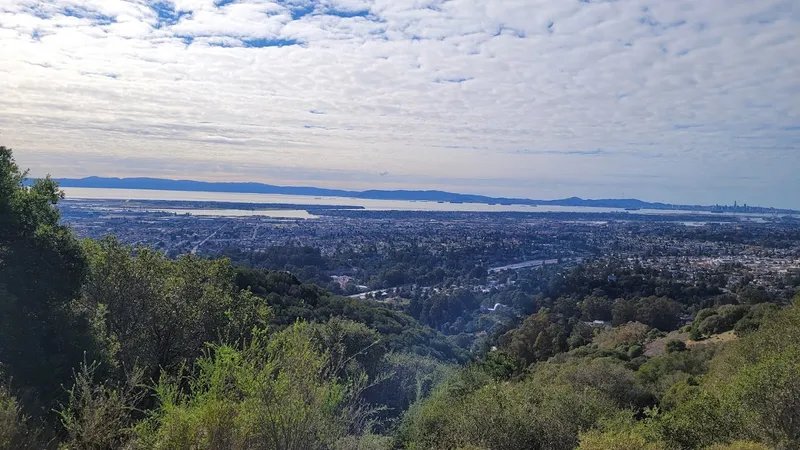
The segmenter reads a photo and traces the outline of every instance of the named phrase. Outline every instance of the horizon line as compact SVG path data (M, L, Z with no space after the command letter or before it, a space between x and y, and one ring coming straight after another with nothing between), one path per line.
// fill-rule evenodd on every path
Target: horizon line
M105 182L146 181L180 183L191 183L205 187L246 185L277 189L294 190L313 190L340 194L331 196L343 196L379 194L416 194L441 195L463 197L460 201L470 203L486 203L486 201L511 201L538 204L548 204L554 202L576 201L585 202L636 202L641 209L659 209L654 206L672 207L672 209L697 208L741 208L767 210L796 214L800 211L790 208L741 204L735 202L731 205L723 204L684 204L642 200L634 197L618 198L587 198L576 196L548 199L535 199L527 197L513 197L454 192L436 189L371 189L361 190L323 187L303 185L279 185L253 181L206 181L153 177L106 177L93 175L79 178L61 177L50 177L62 187L109 189L160 190L207 192L216 192L266 194L265 192L250 190L231 190L225 191L181 188L177 185L170 188L149 186L105 186L79 185L83 182L92 181ZM288 193L273 192L269 194L312 196L327 196L323 193L304 193L300 192ZM480 201L467 202L468 197ZM403 200L401 199L389 199L379 198L379 200Z

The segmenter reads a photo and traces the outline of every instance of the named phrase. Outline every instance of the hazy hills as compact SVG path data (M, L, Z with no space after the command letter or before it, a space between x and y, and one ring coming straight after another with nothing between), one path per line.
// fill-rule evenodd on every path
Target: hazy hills
M253 182L207 182L188 180L177 180L153 178L124 178L88 177L79 179L63 178L57 180L62 187L102 188L189 191L274 194L313 196L327 196L382 200L406 200L498 204L569 206L644 209L663 209L719 211L745 211L742 207L735 208L729 207L694 205L678 205L655 202L648 202L636 199L585 199L574 197L552 200L544 200L517 198L493 197L480 195L462 194L436 190L376 190L358 191L309 187L280 186ZM748 212L796 213L797 211L757 207L747 207Z

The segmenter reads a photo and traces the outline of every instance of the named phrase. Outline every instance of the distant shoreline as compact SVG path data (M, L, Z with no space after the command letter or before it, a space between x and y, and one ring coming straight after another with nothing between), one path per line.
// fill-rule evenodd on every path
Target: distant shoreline
M337 197L373 200L429 201L455 203L472 203L492 205L558 206L616 208L631 210L647 209L738 213L784 214L800 214L797 210L753 206L689 205L679 205L656 202L648 202L636 199L585 199L577 197L549 200L497 197L456 193L434 190L376 190L358 191L308 187L279 186L261 183L243 182L209 182L152 178L120 178L88 177L79 179L69 178L54 179L63 187L113 189L157 190L193 192L267 194Z

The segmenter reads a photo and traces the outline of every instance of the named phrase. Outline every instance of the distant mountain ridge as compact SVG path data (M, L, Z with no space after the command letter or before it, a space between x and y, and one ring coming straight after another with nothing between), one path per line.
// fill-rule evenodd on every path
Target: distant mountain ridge
M208 182L188 180L176 180L144 177L134 178L99 177L93 176L79 179L69 178L56 179L62 187L153 190L190 191L272 194L312 196L325 196L380 200L405 200L516 205L533 205L596 207L634 209L663 209L726 212L758 212L796 214L800 212L792 210L760 207L732 206L677 205L658 202L648 202L636 199L585 199L574 197L552 200L542 200L518 198L494 197L480 195L464 194L435 190L373 190L359 191L310 187L281 186L252 182Z

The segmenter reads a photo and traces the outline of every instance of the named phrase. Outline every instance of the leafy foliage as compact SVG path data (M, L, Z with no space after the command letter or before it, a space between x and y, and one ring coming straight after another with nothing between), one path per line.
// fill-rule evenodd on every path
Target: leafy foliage
M345 383L336 376L336 362L309 338L307 325L297 324L269 338L259 333L243 351L224 345L216 346L204 357L197 360L198 373L183 380L179 378L163 378L156 389L159 405L150 419L139 426L136 446L141 448L250 449L269 449L292 450L329 448L348 434L360 435L365 429L371 410L363 408L358 399L365 385L362 377ZM180 385L188 382L188 392L184 392Z
M552 383L544 386L532 381L516 383L495 382L468 371L463 375L448 382L423 403L412 407L407 416L400 437L408 448L452 449L473 447L478 448L507 449L527 448L534 449L570 449L576 447L579 430L590 426L602 417L615 411L613 403L601 393L592 389L578 391L566 385Z
M92 359L104 359L93 339L91 317L83 314L75 314L70 303L77 298L87 270L87 264L80 245L74 238L70 230L58 224L59 212L55 205L63 195L49 178L38 180L29 186L24 184L26 175L15 163L10 149L0 146L0 344L0 361L6 376L13 380L15 393L29 412L38 415L48 415L48 406L64 393L60 386L71 378L72 369L82 361L86 351Z
M508 281L506 290L478 293L456 288L421 294L399 309L367 301L338 297L285 271L239 268L227 260L186 256L173 260L151 249L124 246L112 238L80 243L60 223L56 206L62 195L49 177L29 184L7 148L0 149L0 448L127 449L311 449L330 450L445 449L714 449L747 450L800 448L800 303L780 309L790 289L768 291L745 280L729 293L723 293L724 277L713 276L688 286L641 267L618 271L612 263L581 266L562 273L546 269ZM385 260L375 261L373 285L388 286L411 282L453 284L453 275L486 282L487 270L458 250L435 256L414 247L402 250L389 246ZM323 270L340 264L316 250L286 247L255 262L276 269L301 268L303 279L325 280ZM500 300L524 316L476 313L483 302ZM703 338L734 329L738 340L711 345ZM654 341L666 344L666 353L651 352ZM669 335L686 319L694 312L694 322ZM696 341L685 344L686 332Z
M126 447L132 434L131 428L136 416L136 406L140 404L146 393L142 385L142 372L138 371L130 374L124 384L116 386L108 385L103 381L96 381L97 366L84 364L75 375L75 384L68 390L69 396L67 403L60 408L58 412L61 423L66 433L64 447L70 449L117 449Z
M236 282L239 289L246 290L265 300L274 313L270 323L279 328L291 325L298 319L310 322L325 322L331 318L338 317L362 323L375 330L383 336L382 343L388 351L409 352L446 361L457 362L464 362L468 360L468 354L465 350L454 345L441 334L422 326L413 318L401 312L364 300L334 296L314 285L301 283L297 278L287 272L263 271L239 268L236 272Z
M125 368L145 367L147 376L157 378L160 369L171 371L188 360L199 356L205 343L225 339L233 342L248 338L253 327L266 325L271 317L270 307L248 292L240 292L233 283L235 270L227 260L209 260L186 256L176 261L168 259L162 254L145 248L134 249L122 245L111 237L99 242L86 241L84 245L90 269L82 291L82 306L94 311L102 308L108 340L116 343L117 359Z
M0 448L5 449L34 449L36 440L34 435L34 431L29 428L29 420L22 412L17 400L11 396L9 390L4 387L0 387Z

